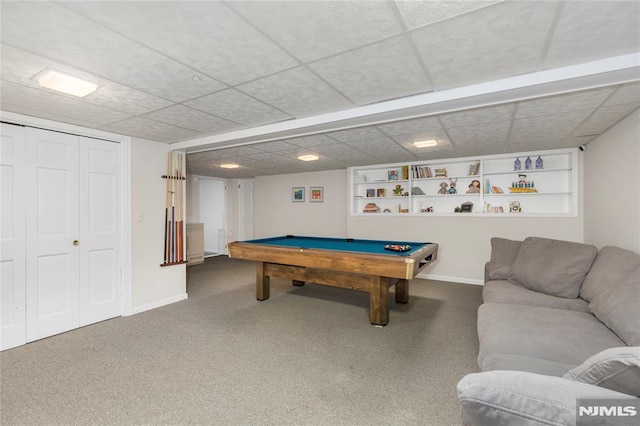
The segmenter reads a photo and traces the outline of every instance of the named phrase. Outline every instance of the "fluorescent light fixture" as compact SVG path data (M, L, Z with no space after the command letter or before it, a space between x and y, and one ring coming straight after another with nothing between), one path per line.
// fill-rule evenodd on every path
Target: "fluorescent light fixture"
M230 169L239 168L239 165L234 163L224 163L226 164L221 164L220 168L221 167L223 168Z
M418 141L414 142L414 146L419 147L417 148L431 147L436 146L438 142L434 139L430 139L432 140L428 140Z
M75 96L80 97L84 97L96 91L98 87L96 84L75 77L50 69L46 69L32 78L38 82L40 86Z
M310 154L308 155L303 155L298 157L299 160L306 161L314 161L319 159L319 157L315 155Z

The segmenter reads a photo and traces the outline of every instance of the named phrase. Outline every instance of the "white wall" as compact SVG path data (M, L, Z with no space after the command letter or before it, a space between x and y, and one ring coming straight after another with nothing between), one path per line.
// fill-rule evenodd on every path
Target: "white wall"
M490 259L490 238L494 236L517 240L521 240L529 236L537 236L581 242L583 238L583 223L581 207L577 218L484 217L466 216L455 217L393 216L348 216L347 173L345 169L336 171L256 177L256 237L264 237L290 234L323 236L435 242L439 244L439 259L422 275L435 279L482 284L484 275L484 263ZM309 186L325 186L325 203L308 203L299 203L291 203L291 190L292 186L303 186L308 190Z
M160 177L166 173L167 156L169 145L135 138L132 141L132 166L133 252L132 311L136 313L186 298L186 269L184 264L166 267L159 267L163 261L165 206L165 180Z
M292 234L331 237L344 237L347 232L346 224L347 200L347 177L346 170L335 170L333 171L303 173L255 177L255 238ZM324 202L309 202L309 190L310 186L324 186ZM305 202L292 202L292 187L305 187L306 193Z
M585 231L585 242L598 246L613 245L640 253L640 110L629 116L587 145L585 153Z
M199 207L200 203L199 196L199 176L188 174L186 176L185 192L186 194L186 200L185 204L186 208L186 221L189 223L200 223Z
M206 252L216 253L220 253L224 252L224 234L220 234L221 230L226 233L225 217L226 203L226 198L225 181L221 179L202 177L199 180L199 190L200 194L199 198L200 220L204 225L204 248Z

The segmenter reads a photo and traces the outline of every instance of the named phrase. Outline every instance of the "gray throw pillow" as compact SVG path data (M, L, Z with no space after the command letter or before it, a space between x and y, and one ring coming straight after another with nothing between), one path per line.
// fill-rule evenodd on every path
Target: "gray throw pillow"
M584 383L591 384L606 388L634 396L640 396L640 347L619 347L605 350L589 358L582 364L566 373L563 377L572 380Z
M495 237L491 239L491 248L492 246L491 257L487 268L487 276L488 280L506 280L512 265L515 259L522 241L514 241L502 238Z
M535 291L559 297L572 298L578 298L581 285L597 254L597 250L595 246L579 243L535 237L528 237L522 242L508 276L509 281L518 284Z
M625 343L635 346L640 346L640 267L630 273L617 283L613 285L611 289L599 294L590 302L589 306L592 313L619 336Z

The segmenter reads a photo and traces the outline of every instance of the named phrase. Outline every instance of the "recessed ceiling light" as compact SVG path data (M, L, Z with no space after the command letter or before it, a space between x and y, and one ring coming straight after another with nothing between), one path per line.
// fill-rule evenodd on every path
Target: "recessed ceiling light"
M319 157L315 155L310 154L308 155L303 155L298 157L299 160L306 161L314 161L319 159Z
M96 84L50 69L46 69L32 78L38 82L40 86L75 96L80 97L84 97L96 91L98 87Z
M230 169L239 168L239 165L234 163L224 163L226 164L221 164L221 166L219 167Z
M414 142L414 145L419 148L430 147L436 146L438 142L434 139L430 139L432 140L428 140L418 141Z

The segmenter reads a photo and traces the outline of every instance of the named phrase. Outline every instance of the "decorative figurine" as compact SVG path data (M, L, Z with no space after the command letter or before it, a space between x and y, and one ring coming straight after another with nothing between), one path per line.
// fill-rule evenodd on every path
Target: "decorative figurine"
M456 186L457 182L457 178L455 179L451 179L450 177L449 182L450 180L450 186L448 190L448 194L457 194Z
M445 182L441 182L440 184L440 188L438 192L438 194L447 194L448 190L448 184Z
M393 195L396 196L402 196L403 194L403 190L402 186L398 184L398 186L397 184L394 190L393 188Z
M527 157L525 161L525 170L531 170L532 168L532 161L530 157Z
M470 183L469 188L469 189L465 192L469 194L472 193L480 193L480 184L479 180L474 180Z
M520 171L521 169L521 161L517 158L514 163L514 171Z
M539 169L543 169L543 161L541 157L539 155L537 159L536 158L535 168L539 170Z

